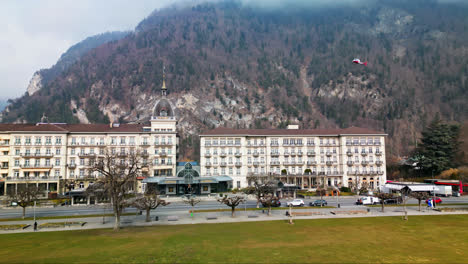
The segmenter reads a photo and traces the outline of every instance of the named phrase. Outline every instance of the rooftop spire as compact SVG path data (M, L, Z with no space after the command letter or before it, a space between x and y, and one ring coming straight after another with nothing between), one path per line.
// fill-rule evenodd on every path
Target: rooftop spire
M163 83L161 89L161 91L163 96L166 96L167 90L165 83L165 66L163 63Z

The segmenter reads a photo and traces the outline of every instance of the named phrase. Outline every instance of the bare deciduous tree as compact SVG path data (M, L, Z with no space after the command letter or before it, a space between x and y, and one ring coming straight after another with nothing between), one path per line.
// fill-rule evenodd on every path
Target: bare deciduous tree
M323 205L322 200L323 200L323 196L326 195L326 189L322 188L317 188L316 193L317 196L320 196L321 204L320 202L320 207L324 206Z
M141 175L142 162L138 151L125 152L127 153L111 153L110 151L106 151L104 155L100 156L97 160L91 160L89 172L91 174L97 172L99 175L95 182L90 188L105 193L111 202L115 218L114 230L120 230L120 218L125 207L130 205L128 198L134 193L137 177Z
M261 198L261 202L264 207L268 207L268 216L272 215L271 214L271 209L272 205L277 203L279 200L279 198L278 197L273 195L274 194L268 194L262 197Z
M380 192L381 193L377 193L376 196L377 197L381 200L380 201L382 208L382 212L384 212L384 207L386 199L387 200L393 198L393 194Z
M193 218L194 209L195 205L201 202L201 199L194 197L196 196L190 195L188 196L182 201L186 204L190 205L192 207L191 211L191 215Z
M266 175L268 176L262 175L256 175L250 174L252 175L247 176L247 180L250 184L251 186L246 189L248 190L247 194L255 194L257 202L256 206L259 208L259 205L262 201L262 197L263 197L270 194L274 194L275 191L278 185L276 180L272 176Z
M229 207L231 207L231 216L234 217L235 215L235 208L241 203L245 201L245 198L241 196L234 196L228 197L226 196L221 199L218 199L218 203L219 202L228 206Z
M421 201L423 200L427 200L425 199L429 198L429 194L426 192L413 192L409 195L413 198L417 199L418 201L419 211L421 211Z
M171 204L162 199L160 199L159 193L155 191L149 191L144 194L139 195L133 200L132 204L137 208L140 210L145 210L146 212L146 222L150 222L150 211L156 209L160 206L165 206Z
M37 186L32 184L27 183L23 185L19 185L19 187L16 192L14 192L8 193L9 199L12 202L16 202L23 209L22 214L22 218L24 219L25 217L26 207L31 206L32 206L37 199L41 192Z

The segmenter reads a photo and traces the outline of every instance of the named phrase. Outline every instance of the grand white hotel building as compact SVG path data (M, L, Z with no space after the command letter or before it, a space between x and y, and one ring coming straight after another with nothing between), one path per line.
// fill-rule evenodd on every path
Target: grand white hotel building
M226 175L233 178L233 188L242 188L248 186L247 176L251 174L264 175L274 175L284 183L294 184L302 188L311 188L320 185L340 187L344 186L348 187L354 184L360 186L366 185L373 190L386 182L385 143L386 134L361 128L353 127L345 129L300 129L296 126L289 126L288 129L240 129L218 128L200 134L201 142L200 157L201 175Z
M79 190L85 190L89 184L94 182L99 175L89 173L90 161L99 156L105 155L106 151L122 157L133 151L141 153L143 166L143 178L150 177L156 177L175 176L178 138L176 129L177 119L170 101L166 99L166 89L164 81L161 90L162 96L160 100L156 102L150 122L145 124L71 124L42 122L35 124L0 124L0 195L5 195L9 192L13 192L25 184L32 184L36 185L45 192L61 192ZM141 183L136 188L142 188Z

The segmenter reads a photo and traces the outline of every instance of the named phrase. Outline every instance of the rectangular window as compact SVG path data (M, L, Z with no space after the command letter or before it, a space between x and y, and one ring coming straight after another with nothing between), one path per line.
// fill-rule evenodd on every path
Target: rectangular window
M240 189L241 187L240 181L237 181L237 188Z

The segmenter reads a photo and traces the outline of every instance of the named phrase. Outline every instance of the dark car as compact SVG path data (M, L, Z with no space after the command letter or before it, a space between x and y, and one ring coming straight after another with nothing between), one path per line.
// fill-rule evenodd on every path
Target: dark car
M281 202L278 200L276 200L272 202L271 207L279 207L281 206ZM263 207L268 207L268 205L264 203L262 203Z
M394 198L389 198L391 199L386 199L384 200L384 204L397 204L399 203L398 199Z
M309 205L311 206L325 206L327 205L327 201L323 200L317 200L313 202L310 202Z
M434 201L436 205L437 204L442 203L442 199L439 197L435 197ZM426 203L427 203L434 198L432 197L428 199L427 198Z

